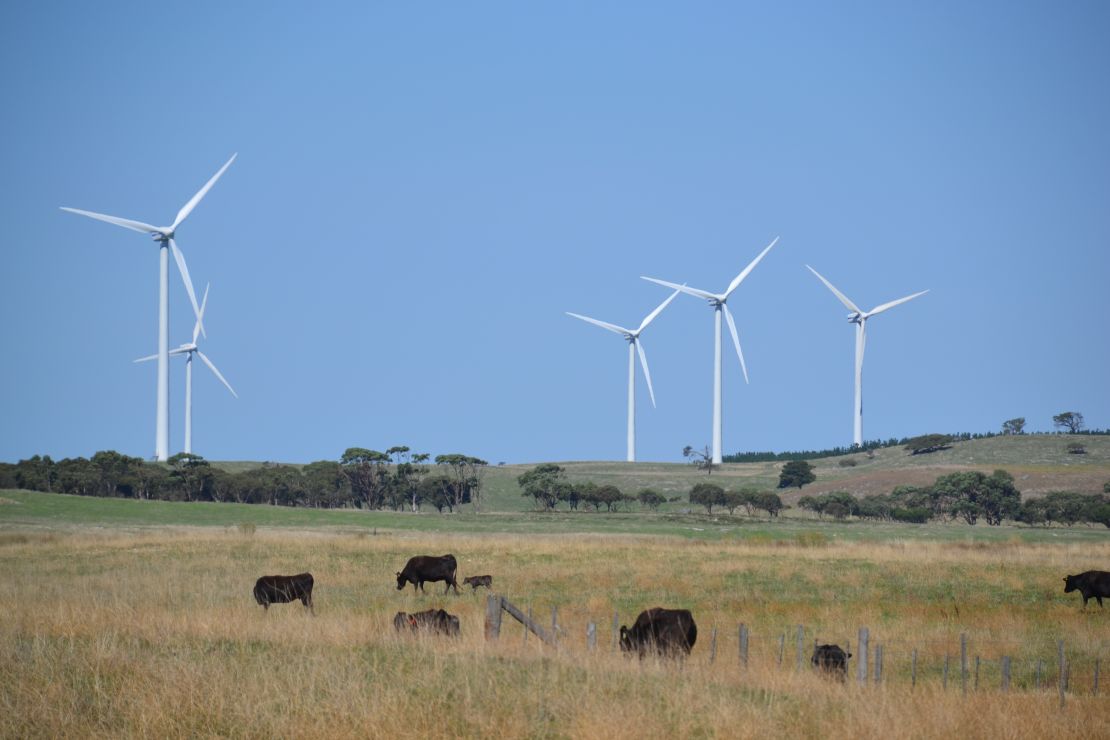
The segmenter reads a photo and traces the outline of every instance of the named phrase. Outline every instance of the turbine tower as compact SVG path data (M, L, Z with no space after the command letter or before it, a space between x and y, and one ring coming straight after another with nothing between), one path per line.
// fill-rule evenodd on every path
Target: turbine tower
M176 349L169 351L168 355L186 355L185 430L184 453L192 454L191 440L192 434L192 363L194 353L198 356L231 393L237 399L237 394L211 361L197 346L198 337L201 331L203 315L205 311L209 289L207 285L194 328L191 343L181 345ZM135 360L136 363L157 359L158 355L152 355Z
M638 328L634 330L625 328L578 314L565 312L571 316L624 336L629 345L628 388L627 458L627 462L635 462L635 357L638 353L653 406L655 408L655 402L651 379L645 354L639 337L641 333L677 296L681 291L677 290L646 317L645 317Z
M238 154L234 154L223 166L179 211L172 225L161 227L141 222L63 206L62 210L96 219L142 233L148 233L159 246L160 258L159 281L158 350L155 457L160 461L167 461L169 443L168 372L168 251L172 251L195 314L200 322L200 312L183 254L176 244L174 238L176 230L235 159ZM200 332L204 334L202 322Z
M722 354L721 350L722 332L721 316L722 312L727 320L746 383L749 381L734 319L727 306L727 300L748 275L778 241L777 236L747 267L734 278L725 292L717 294L649 277L641 278L707 300L715 313L714 374L712 448L712 464L722 464Z
M854 447L861 447L863 442L862 435L862 368L866 339L865 326L868 319L893 307L925 294L927 290L877 306L870 311L864 312L827 280L807 264L806 266L851 312L848 316L849 322L856 324L855 369L855 390L853 443Z

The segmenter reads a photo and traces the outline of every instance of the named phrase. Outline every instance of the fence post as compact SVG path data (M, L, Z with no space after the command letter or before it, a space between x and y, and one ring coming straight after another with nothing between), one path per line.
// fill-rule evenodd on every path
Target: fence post
M590 652L594 652L596 648L596 626L594 622L590 621L587 625L587 647Z
M559 627L558 622L558 608L557 605L552 607L551 632L552 639L556 642L558 642Z
M1038 660L1035 667L1035 689L1040 691L1041 687L1041 682L1044 666L1043 660Z
M1065 703L1065 696L1067 676L1066 675L1066 665L1063 640L1058 640L1058 654L1059 674L1058 678L1059 692L1059 702L1061 708Z
M950 656L946 653L944 662L942 684L942 688L946 690L948 681L949 670Z
M967 650L967 644L966 633L961 633L960 638L960 646L961 656L960 660L961 680L961 690L963 695L966 696L967 692L968 665Z
M713 626L711 633L710 656L709 660L712 664L715 660L717 649L717 636L718 630L716 626Z
M1003 692L1008 692L1010 687L1011 675L1011 660L1010 656L1003 656L1001 660L1002 682L1001 687Z
M785 634L781 634L779 640L778 666L781 667L783 659L784 648Z
M533 608L529 605L528 612L528 618L530 622L534 623L534 619ZM528 639L528 634L530 630L528 628L525 624L524 631L524 642L526 643Z
M975 659L975 667L973 689L974 691L978 691L979 685L980 663L980 656L976 654Z
M1094 676L1092 693L1097 696L1099 689L1100 659L1096 657L1094 665Z
M611 651L616 651L618 643L619 631L619 619L618 612L615 611L613 615L612 626L612 638Z
M495 640L499 638L501 623L501 596L488 595L487 599L484 628L485 636L486 640Z
M918 652L915 647L912 654L911 673L911 689L916 688L916 680L917 658Z
M748 648L749 634L747 626L742 623L739 627L739 654L742 665L746 668L748 664ZM1096 678L1096 689L1097 687L1097 676ZM1096 665L1096 672L1097 670L1097 663Z
M867 679L869 658L868 654L869 632L868 627L859 627L858 648L857 679L860 684L865 684Z
M796 651L796 671L800 673L803 664L804 642L804 628L801 624L797 626Z

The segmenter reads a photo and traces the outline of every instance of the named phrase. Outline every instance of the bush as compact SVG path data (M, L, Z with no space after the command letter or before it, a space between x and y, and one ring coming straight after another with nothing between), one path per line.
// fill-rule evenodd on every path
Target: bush
M854 458L845 458L838 461L838 466L843 467L855 467L859 462Z
M922 524L928 522L931 513L928 509L918 508L894 508L891 513L891 517L896 521L907 523Z

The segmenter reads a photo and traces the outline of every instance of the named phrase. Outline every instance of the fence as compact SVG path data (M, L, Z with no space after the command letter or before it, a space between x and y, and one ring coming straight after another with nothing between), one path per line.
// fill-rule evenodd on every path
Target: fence
M855 660L855 680L861 685L906 685L912 690L924 681L939 682L944 690L957 689L965 696L970 692L1024 690L1043 691L1054 689L1058 692L1060 706L1065 706L1068 695L1083 692L1099 695L1101 657L1069 657L1063 639L1055 640L1055 660L1050 663L1041 658L1024 658L996 651L985 658L977 647L1014 643L982 640L972 645L965 632L960 634L957 646L950 641L924 641L912 646L902 642L888 643L873 638L872 630L864 626L859 628L854 653L850 641L841 646ZM800 671L809 669L812 652L821 641L816 633L799 624L777 633L754 634L747 624L741 623L734 629L722 630L713 624L706 633L700 629L698 646L707 643L704 654L709 664L714 664L725 651L719 649L735 634L737 665L746 670L756 658L778 670ZM598 651L598 623L591 618L586 622L584 634L577 638L560 624L558 606L552 608L550 629L543 627L536 621L530 607L527 614L501 595L487 596L484 637L491 641L500 639L503 613L507 613L524 626L523 639L526 643L532 634L545 644L560 650L571 650L582 644L587 652ZM608 650L614 653L618 647L620 614L613 613ZM794 632L793 661L787 658L787 639L790 632Z

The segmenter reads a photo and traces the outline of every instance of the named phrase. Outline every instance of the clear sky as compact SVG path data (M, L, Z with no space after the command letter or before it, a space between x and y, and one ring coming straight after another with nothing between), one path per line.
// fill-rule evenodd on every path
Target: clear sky
M1024 415L1030 431L1049 431L1056 412L1082 411L1090 427L1110 427L1110 3L1093 0L1064 2L518 3L5 3L0 6L0 244L3 256L0 461L44 453L59 458L112 449L147 458L154 450L155 364L130 361L156 351L157 249L148 237L57 210L65 205L163 225L233 152L240 156L177 233L199 294L211 282L204 349L239 393L237 401L199 365L194 376L194 450L209 460L336 460L348 446L468 453L496 462L624 458L627 351L619 337L566 316L566 310L633 327L667 295L642 274L718 292L776 235L782 239L731 298L751 378L745 386L734 352L726 344L724 451L823 448L852 442L853 330L840 303L803 267L809 263L865 309L926 288L930 293L868 322L864 439L999 429L1002 421ZM652 410L639 375L639 459L670 461L711 441L712 311L701 300L681 295L643 335L659 406ZM170 346L189 341L194 318L171 260ZM171 368L171 455L183 446L184 365Z

